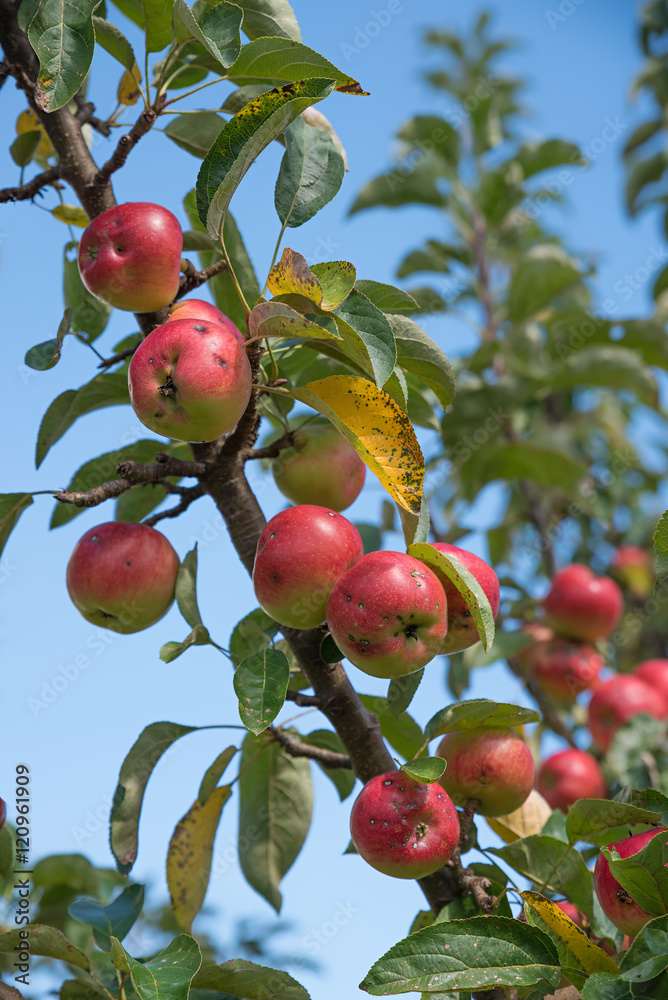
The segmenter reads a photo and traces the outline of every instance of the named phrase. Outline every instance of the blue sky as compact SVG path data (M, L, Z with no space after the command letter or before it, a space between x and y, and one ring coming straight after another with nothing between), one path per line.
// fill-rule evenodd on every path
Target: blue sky
M82 532L112 515L103 509L87 512L63 528L48 533L51 499L39 496L13 535L0 568L0 624L4 667L0 683L5 714L0 765L0 795L10 800L15 763L25 760L33 770L34 854L83 851L99 865L111 865L105 822L122 759L145 724L163 719L194 725L238 722L228 662L212 649L196 649L167 666L157 656L162 642L184 637L188 629L175 609L155 627L130 638L106 633L107 645L97 644L94 629L77 614L64 589L65 566ZM655 218L630 222L623 212L621 148L640 112L629 100L630 82L640 63L634 38L634 5L626 0L583 0L579 3L508 1L492 5L500 33L518 37L521 46L504 60L504 67L529 80L531 115L523 126L527 139L560 136L590 148L591 168L578 172L569 188L567 209L551 216L575 252L594 255L599 266L596 302L623 295L624 278L664 244ZM427 57L419 42L422 29L446 24L457 29L469 23L468 5L428 0L369 5L347 0L335 4L297 0L294 4L305 42L359 79L371 97L333 96L323 107L348 150L350 169L339 197L304 228L289 233L288 244L311 259L351 259L360 276L392 281L398 260L427 236L437 236L435 216L429 210L374 211L347 218L347 210L360 186L389 165L395 130L411 114L453 110L421 84ZM148 436L128 407L103 410L74 425L36 472L33 444L42 414L56 394L86 382L94 373L94 360L83 346L68 340L59 366L37 374L23 367L25 349L54 335L62 310L60 259L68 231L43 211L21 204L3 206L0 218L0 284L5 322L3 383L5 424L3 491L61 489L84 460L117 447L129 437ZM416 884L383 877L354 857L344 857L350 800L341 805L329 781L317 772L313 826L301 856L285 880L282 918L295 925L284 939L284 952L316 958L324 970L319 978L295 965L293 971L319 1000L351 995L372 962L405 933L424 900ZM195 798L202 774L226 742L213 730L182 739L156 769L145 799L135 879L150 882L153 901L165 898L164 861L171 830ZM199 594L203 620L224 646L235 623L255 605L252 591L209 500L203 498L185 516L161 526L182 557L198 540L201 566ZM152 200L166 205L185 223L180 199L194 183L199 162L155 133L141 142L114 183L118 200ZM243 882L233 852L237 804L229 802L216 845L217 871L206 901L216 918L202 918L215 936L224 941L234 914L272 923L273 911ZM247 176L232 206L262 280L278 233L272 190L282 151L272 147ZM433 662L411 709L422 724L446 701L443 665ZM522 700L516 682L500 669L480 671L470 695ZM104 53L92 65L92 94L101 93L99 112L111 111L118 69ZM450 355L462 348L462 324L439 316L425 326ZM371 478L349 515L354 520L375 519L383 498L382 488ZM106 350L134 329L132 316L116 313L100 344ZM271 482L257 471L258 496L268 517L284 503ZM8 83L1 93L3 121L13 122L25 105ZM648 288L644 285L622 304L630 315L648 310ZM362 691L383 694L385 685L350 669L353 683ZM16 169L5 152L0 157L2 184L16 184ZM94 154L104 160L113 148L97 136ZM470 523L480 525L489 512L476 505ZM299 723L307 731L321 726L314 713ZM481 820L481 841L495 842Z

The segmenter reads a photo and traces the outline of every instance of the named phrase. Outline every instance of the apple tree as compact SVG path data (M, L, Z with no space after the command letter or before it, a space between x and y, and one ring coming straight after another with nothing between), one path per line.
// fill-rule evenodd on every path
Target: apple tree
M197 797L172 834L166 865L172 905L160 914L143 911L143 887L132 881L144 792L162 756L194 727L151 719L122 762L110 818L110 843L117 870L97 869L82 856L41 859L32 872L38 909L29 926L6 926L0 938L6 980L18 952L67 963L62 1000L95 1000L307 998L306 989L284 970L226 953L192 927L205 899L216 832L230 798L239 802L240 864L248 884L278 911L281 879L297 860L312 819L311 766L323 768L351 816L351 864L368 863L390 877L418 878L426 909L406 917L406 936L372 964L360 987L372 995L408 993L445 998L622 1000L665 997L668 984L668 796L666 616L663 579L668 540L663 518L657 531L659 587L650 554L659 474L634 442L633 423L642 408L665 430L657 370L667 369L663 271L655 281L656 315L643 319L594 311L595 267L574 255L544 224L544 208L560 197L549 177L588 166L579 148L559 137L528 145L516 137L522 87L496 67L505 47L481 14L465 38L436 27L424 40L442 66L427 81L455 100L456 114L415 116L400 128L397 162L359 191L351 212L431 205L437 237L405 251L394 285L358 278L353 259L308 264L293 233L337 195L346 169L344 144L321 109L332 92L363 100L364 85L307 45L287 0L113 1L60 5L48 0L0 0L1 81L15 83L27 101L10 147L19 182L0 191L2 202L43 202L72 235L64 265L65 311L49 341L26 347L26 366L41 372L59 363L66 336L91 347L91 380L56 397L42 419L37 442L37 466L77 420L103 407L128 405L153 435L102 456L85 456L55 500L54 529L94 506L106 520L82 536L68 567L68 591L79 611L102 628L129 634L157 623L175 599L185 623L183 641L164 641L158 653L166 664L210 644L232 663L229 690L244 729L243 739L222 748L202 777ZM214 641L197 605L197 549L177 556L159 526L202 502L215 505L259 601L232 630L226 649ZM113 179L160 122L169 138L201 160L188 191L173 191L173 205L116 204ZM644 153L664 130L667 5L658 1L643 14L643 43L650 63L640 82L653 91L659 110L628 142L630 208L666 172L665 152ZM274 189L278 236L268 273L257 274L230 207L251 166L273 142L285 147ZM502 659L526 688L528 706L466 697L472 673ZM477 328L476 346L453 365L420 324L427 318L461 311ZM101 119L86 85L97 45L119 63L118 109ZM502 513L487 534L488 563L462 547L470 505L489 485ZM266 519L247 475L254 462L269 464L290 505ZM0 874L11 899L25 813L12 811L0 834ZM377 524L355 526L342 514L364 486L373 475L387 493ZM428 720L408 714L414 693L444 665L449 689ZM122 943L137 920L162 929L165 945L155 954L131 955ZM2 545L34 496L17 488L0 497ZM112 308L134 314L135 331L109 347L103 339ZM285 704L322 713L316 730L278 721ZM113 154L101 164L92 157L90 136L121 134ZM141 31L142 51L136 51L116 23L118 10ZM359 672L388 680L387 697L365 695ZM385 538L400 525L407 551L389 551ZM2 1000L20 1000L20 981L0 988ZM130 129L118 123L120 109L140 109ZM543 736L563 750L541 762ZM181 111L180 100L197 93L200 108ZM172 213L182 205L190 227L182 232ZM503 845L484 850L487 825ZM216 304L188 296L205 286Z

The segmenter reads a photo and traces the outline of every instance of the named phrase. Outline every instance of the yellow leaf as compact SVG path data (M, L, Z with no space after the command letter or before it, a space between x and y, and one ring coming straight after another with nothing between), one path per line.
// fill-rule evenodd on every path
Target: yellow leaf
M117 89L117 101L121 104L129 106L134 105L140 98L140 84L142 80L142 75L136 62L131 72L126 70L122 76Z
M388 394L366 379L354 376L335 375L292 389L290 395L326 416L342 432L393 499L401 506L414 513L419 513L424 483L424 461L414 429L408 417Z
M273 295L286 294L297 294L320 306L323 300L323 288L315 274L310 270L305 258L300 254L286 247L280 260L270 271L267 281L268 287Z
M533 788L528 797L520 808L510 814L494 818L487 817L487 821L491 828L507 843L511 843L523 837L539 834L552 811L545 799Z
M89 221L88 217L84 209L78 206L67 204L61 204L52 210L51 214L56 218L64 223L77 226L81 228L87 228Z
M42 124L32 110L29 109L22 112L18 117L16 123L16 134L20 135L30 131L39 131L42 137L36 150L35 155L45 158L55 155L55 150Z
M619 968L613 958L588 939L585 932L574 923L554 902L536 892L524 890L521 894L525 902L563 943L567 949L575 958L583 970L589 975L602 972L619 974Z
M176 826L170 842L167 858L167 879L175 918L183 930L190 934L192 922L202 906L209 880L214 841L223 807L231 796L231 785L216 788L203 806L197 800Z

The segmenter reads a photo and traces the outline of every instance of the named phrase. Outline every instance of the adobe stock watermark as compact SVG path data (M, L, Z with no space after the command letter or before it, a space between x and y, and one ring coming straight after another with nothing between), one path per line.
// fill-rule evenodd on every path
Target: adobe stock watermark
M355 56L360 55L383 30L387 28L395 17L403 12L405 8L402 0L389 0L384 7L368 10L368 20L361 24L356 24L351 42L341 42L339 47L342 54L349 64Z
M551 30L555 31L559 25L567 21L576 11L580 7L587 1L585 0L562 0L556 9L550 8L545 10L544 13Z

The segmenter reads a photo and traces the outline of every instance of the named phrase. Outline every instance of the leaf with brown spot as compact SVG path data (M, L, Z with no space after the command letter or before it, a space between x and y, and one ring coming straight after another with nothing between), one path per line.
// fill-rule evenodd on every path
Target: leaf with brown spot
M323 300L323 288L317 277L309 268L305 258L301 254L286 247L283 251L280 261L270 270L267 281L267 285L272 294L276 295L288 293L297 294L320 306Z
M231 785L215 788L203 806L197 800L176 826L170 842L167 858L167 878L174 915L180 927L190 933L192 922L202 907L209 881L214 841L223 808L231 795Z
M414 513L420 512L424 478L424 459L413 427L408 417L388 394L366 379L353 376L335 375L292 389L290 395L313 408L328 418L350 442L393 499L401 506Z
M619 968L613 958L592 942L583 930L579 927L552 901L537 892L526 891L521 893L530 922L547 932L558 948L563 965L570 969L574 968L590 975L598 972L619 973ZM535 920L536 915L540 920Z

